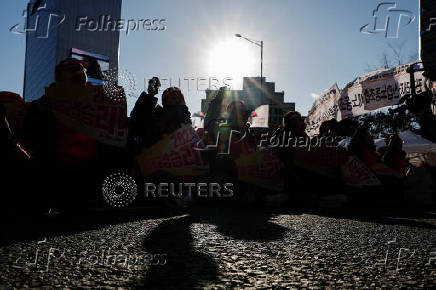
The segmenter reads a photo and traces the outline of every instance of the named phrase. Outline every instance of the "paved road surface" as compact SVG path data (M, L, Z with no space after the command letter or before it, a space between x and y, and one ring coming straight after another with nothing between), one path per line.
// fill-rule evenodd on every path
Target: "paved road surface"
M171 288L286 287L343 287L347 288L362 287L436 287L436 214L428 210L415 211L407 210L357 210L345 212L283 211L249 208L198 207L187 212L164 209L144 209L133 211L95 211L74 216L61 216L39 219L23 218L3 227L5 232L0 249L0 288L47 287L124 287Z

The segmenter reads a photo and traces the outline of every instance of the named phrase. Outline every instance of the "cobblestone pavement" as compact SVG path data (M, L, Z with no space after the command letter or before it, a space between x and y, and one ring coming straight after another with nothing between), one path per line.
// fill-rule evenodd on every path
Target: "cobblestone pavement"
M318 288L431 287L436 287L436 215L430 211L382 210L369 214L363 210L345 213L283 210L279 211L250 208L240 209L234 208L198 207L186 212L168 212L164 210L125 216L123 212L95 212L73 217L36 221L25 220L13 226L15 230L0 246L0 288L51 287L75 287L104 288L119 287L176 288L283 287L298 288L303 287ZM21 235L15 234L21 226Z

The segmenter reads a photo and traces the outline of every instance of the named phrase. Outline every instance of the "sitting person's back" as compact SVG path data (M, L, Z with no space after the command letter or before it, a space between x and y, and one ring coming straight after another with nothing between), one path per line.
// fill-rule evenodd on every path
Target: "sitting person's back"
M406 153L402 149L402 139L397 135L395 134L390 136L385 152L382 158L383 162L388 166L393 169L398 173L405 177L407 169Z
M170 87L163 92L162 97L162 101L163 107L158 106L153 113L153 122L152 126L155 126L155 135L160 138L164 134L169 134L177 130L183 126L181 125L188 125L193 124L190 117L191 115L188 108L185 103L184 97L180 89L176 87Z
M376 148L373 139L368 130L368 126L363 125L358 128L352 139L348 148L350 154L358 157L366 166L370 167L376 163L377 161Z
M68 165L89 161L96 158L96 140L67 126L56 118L53 111L52 102L49 97L44 95L39 99L32 102L24 126L24 136L26 144L33 152L37 161L47 164L54 163L52 162ZM70 90L75 87L82 88L87 86L87 79L86 70L81 62L75 59L66 59L56 66L55 83L51 84L50 87L62 88L66 90Z

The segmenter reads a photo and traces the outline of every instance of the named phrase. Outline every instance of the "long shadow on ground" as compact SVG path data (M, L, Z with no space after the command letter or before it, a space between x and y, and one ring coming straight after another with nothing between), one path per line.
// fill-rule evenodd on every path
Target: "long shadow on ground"
M167 264L162 266L152 266L146 275L145 280L138 283L148 288L164 288L173 287L186 289L205 286L214 281L218 280L218 271L217 263L212 257L193 248L193 237L191 231L191 225L195 223L204 223L216 225L219 233L237 240L264 242L282 239L287 229L268 221L271 215L263 210L253 209L205 207L190 209L190 214L184 217L175 219L169 219L161 223L144 242L144 251L157 255L167 253Z
M146 251L154 255L166 254L166 261L165 265L152 266L147 274L145 281L146 288L165 288L172 287L188 289L205 285L217 279L217 266L213 258L205 254L198 252L193 249L193 238L190 229L193 219L190 215L175 219L169 219L161 223L146 240L144 244Z

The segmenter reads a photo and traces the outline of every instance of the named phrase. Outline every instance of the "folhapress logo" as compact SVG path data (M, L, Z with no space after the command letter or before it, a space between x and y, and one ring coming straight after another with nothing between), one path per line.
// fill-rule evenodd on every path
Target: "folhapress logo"
M360 28L360 32L367 34L379 34L383 33L386 38L398 38L399 34L400 28L407 26L413 22L416 18L413 12L407 10L397 9L397 6L395 2L381 2L373 12L373 21L365 25ZM401 19L406 19L405 21Z
M428 32L431 31L433 27L436 27L436 19L435 17L431 17L429 21L429 25L427 29L424 31Z
M9 29L11 33L22 35L30 33L34 33L36 38L43 39L47 39L51 30L56 27L60 25L65 21L66 15L60 11L52 10L48 9L46 3L42 3L42 1L36 1L32 6L32 11L28 11L28 9L23 9L22 15L25 19L23 27L18 23L14 25ZM29 17L35 15L33 23L30 23Z
M111 31L125 31L127 36L133 31L137 31L141 30L148 31L162 31L167 28L165 24L166 20L167 19L111 19L111 15L101 15L97 18L90 18L87 16L78 16L76 22L75 31L102 31L106 32Z

